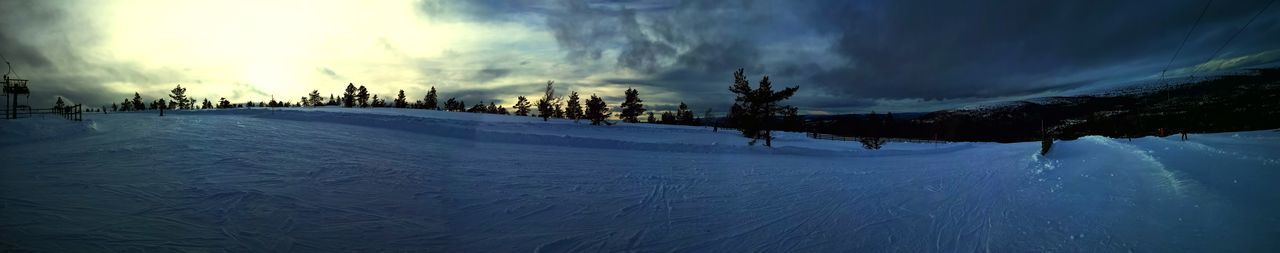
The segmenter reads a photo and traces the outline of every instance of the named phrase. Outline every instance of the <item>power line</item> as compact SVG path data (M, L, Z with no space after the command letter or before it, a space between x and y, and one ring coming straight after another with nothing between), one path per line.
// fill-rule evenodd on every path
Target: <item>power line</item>
M1202 19L1208 8L1213 1L1209 0L1202 8L1202 10L1190 29L1187 33L1177 49L1162 71L1158 83L1162 81L1168 69L1180 53L1184 46L1187 41L1193 32L1198 26L1198 24Z
M1211 60L1216 59L1221 50L1222 50L1236 37L1248 27L1252 22L1269 8L1269 6L1276 0L1271 0L1253 16L1249 20L1245 25L1238 30L1212 54L1206 61L1208 64ZM1192 75L1200 71L1198 69L1194 71ZM1224 63L1219 63L1218 66L1219 68Z

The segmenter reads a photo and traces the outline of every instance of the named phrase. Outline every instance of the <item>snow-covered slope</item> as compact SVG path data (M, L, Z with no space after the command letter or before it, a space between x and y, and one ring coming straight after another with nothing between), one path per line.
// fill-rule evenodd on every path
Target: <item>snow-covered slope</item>
M446 251L450 252L535 251L855 252L882 251L937 252L993 251L1168 252L1275 252L1280 246L1280 138L1280 133L1269 131L1196 135L1184 143L1174 137L1121 140L1092 137L1058 143L1047 157L1037 155L1038 143L888 144L883 151L863 151L858 143L807 139L801 134L781 134L774 149L748 145L731 131L694 127L628 124L605 127L560 120L416 110L320 109L173 112L162 118L150 113L86 114L84 123L44 117L0 123L0 249L63 252L102 251Z

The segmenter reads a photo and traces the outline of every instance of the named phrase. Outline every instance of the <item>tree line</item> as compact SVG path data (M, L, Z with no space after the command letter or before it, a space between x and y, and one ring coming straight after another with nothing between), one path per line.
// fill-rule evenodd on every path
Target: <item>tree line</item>
M547 81L542 97L533 102L524 96L519 96L509 109L491 101L487 104L481 101L470 106L465 102L455 97L447 98L442 103L434 86L420 99L410 101L403 90L399 90L395 97L390 103L374 94L370 94L368 88L363 85L348 84L340 96L330 94L326 99L317 89L300 97L298 102L278 101L274 98L268 101L233 103L224 97L214 101L193 98L186 95L187 89L178 84L165 98L147 101L137 92L121 102L110 104L111 111L182 110L194 110L269 107L307 107L336 106L348 108L401 108L541 117L545 122L551 118L588 121L593 125L613 125L614 109L618 111L617 120L628 123L645 123L702 126L712 126L715 131L722 127L735 128L752 144L764 139L764 145L772 146L772 131L783 130L798 131L803 124L796 107L779 104L798 91L798 86L774 91L768 76L764 76L754 89L748 82L742 68L734 72L734 82L729 89L735 96L733 104L725 118L714 118L709 107L700 118L696 117L694 111L682 101L674 111L664 111L657 115L646 107L638 89L628 88L624 93L624 100L615 108L611 108L602 97L592 94L584 100L577 91L570 91L568 96L558 96L553 81ZM784 121L773 120L778 116L784 116Z

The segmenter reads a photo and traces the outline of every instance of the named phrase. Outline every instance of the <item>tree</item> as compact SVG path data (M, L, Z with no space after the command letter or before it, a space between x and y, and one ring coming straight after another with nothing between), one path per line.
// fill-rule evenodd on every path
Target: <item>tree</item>
M318 91L319 90L313 90L312 92L308 94L308 99L305 101L310 102L309 105L318 107L327 104L323 100L323 98Z
M409 105L405 97L404 90L399 90L397 97L394 101L394 107L397 108L405 108Z
M579 97L577 92L573 91L569 96L567 103L565 114L566 118L571 119L575 121L583 117L582 107L579 101Z
M339 101L337 100L333 94L331 94L328 101L327 101L326 105L331 106L336 106L340 105Z
M132 101L132 108L140 111L145 109L145 105L142 100L139 93L135 92L135 95Z
M791 131L801 131L803 128L804 122L803 118L799 116L798 112L798 108L789 106L783 107L783 129Z
M494 114L498 114L499 113L499 109L498 106L496 106L494 102L491 101L486 109L486 113Z
M638 98L638 90L628 88L625 92L625 97L624 102L619 106L623 109L620 115L619 115L622 121L630 123L638 123L638 117L644 113L645 109L642 103L644 101Z
M370 103L370 95L367 90L365 86L361 85L358 89L357 94L356 92L355 98L359 107L364 108L369 107Z
M657 121L655 117L653 112L649 111L651 112L647 112L648 116L646 123L657 123Z
M58 96L56 101L53 107L56 110L62 110L66 105L61 96Z
M520 116L528 116L530 109L530 105L527 99L523 96L519 96L516 104L511 107L515 109L515 115Z
M470 108L466 110L466 112L477 113L486 113L487 111L487 106L481 101Z
M118 106L117 104L112 103L111 108L112 106L112 110L110 111L114 112L117 111L119 107Z
M432 86L424 98L424 109L439 110L437 99L436 89Z
M221 100L219 102L218 108L221 109L231 108L232 107L229 101L224 98L221 98Z
M377 95L375 94L374 94L372 99L371 106L377 108L386 107L385 99L379 99Z
M734 104L731 108L730 117L731 122L739 129L743 136L752 139L748 143L753 145L757 140L764 139L766 146L771 146L772 136L770 131L774 128L770 124L770 120L782 107L778 103L791 97L798 90L798 86L785 88L780 91L773 91L768 76L764 76L759 83L757 88L751 88L742 68L734 73L734 84L728 89L736 95Z
M349 108L355 106L356 90L357 90L353 83L349 83L349 84L345 90L345 92L342 97L342 105Z
M187 89L181 87L179 83L175 88L171 90L170 98L177 102L177 108L171 108L174 109L189 109L190 105L187 100L185 93Z
M608 122L605 120L612 115L606 103L600 98L593 94L586 102L586 108L584 117L592 122L592 125L600 125L602 122L610 125L613 124Z
M678 110L676 114L676 120L678 124L687 125L693 125L695 121L693 113L685 103L681 102L679 106L678 105Z
M558 102L558 98L555 97L553 85L554 81L548 81L544 93L544 97L537 101L536 105L540 116L546 121L554 115L554 109L553 102Z
M212 103L208 100L207 99L203 99L202 108L200 109L212 109L213 107Z
M677 117L673 113L669 111L664 111L660 116L660 123L665 124L676 124L677 122Z

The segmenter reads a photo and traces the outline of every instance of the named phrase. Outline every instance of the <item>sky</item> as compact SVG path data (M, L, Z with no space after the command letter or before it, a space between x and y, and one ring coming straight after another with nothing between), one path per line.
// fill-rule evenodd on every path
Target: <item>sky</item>
M188 95L213 101L223 97L238 102L274 99L296 101L310 91L339 95L348 83L367 86L371 92L389 100L401 89L412 100L419 100L434 85L443 100L454 96L470 104L484 101L510 106L517 96L540 97L546 80L554 80L559 93L597 94L616 107L627 88L637 88L649 110L670 110L683 101L696 110L726 111L734 97L728 91L734 70L743 68L754 85L762 76L769 76L775 87L800 86L798 94L787 102L810 114L864 113L871 111L918 112L1037 97L1081 94L1160 79L1162 69L1170 77L1274 65L1280 62L1280 8L1264 0L1210 1L952 1L640 0L535 0L299 1L287 0L152 1L0 0L0 53L14 67L11 75L30 80L32 107L53 103L58 96L94 107L120 101L138 91L148 101L164 96L177 84L188 88Z

